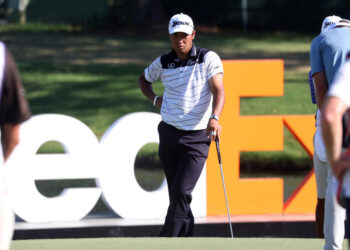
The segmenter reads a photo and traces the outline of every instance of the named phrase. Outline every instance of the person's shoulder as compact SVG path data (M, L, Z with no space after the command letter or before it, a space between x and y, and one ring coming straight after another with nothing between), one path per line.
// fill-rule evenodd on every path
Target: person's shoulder
M205 48L205 52L203 52L203 56L205 60L221 60L219 55L214 51L206 49Z
M171 51L168 52L168 53L161 55L163 56L158 57L162 65L165 65L174 60L173 52Z
M195 50L196 50L196 54L199 55L205 55L209 52L214 52L215 54L215 52L209 49L202 47L194 46Z
M171 49L170 51L160 56L160 58L165 57L171 57L173 53Z
M323 36L324 38L324 34L320 34L315 37L313 39L311 43L311 45L314 44L319 43L319 42L322 38Z
M196 52L198 55L203 54L204 55L210 51L209 49L201 47L196 46L196 48L195 46Z
M325 37L326 34L320 34L317 36L312 40L310 48L311 48L311 52L313 49L314 48L318 48L322 42L323 39L324 41Z

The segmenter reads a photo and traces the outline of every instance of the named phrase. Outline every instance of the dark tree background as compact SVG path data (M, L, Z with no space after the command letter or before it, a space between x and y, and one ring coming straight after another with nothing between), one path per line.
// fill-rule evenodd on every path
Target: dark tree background
M216 27L220 29L239 30L243 29L242 16L242 0L176 0L60 0L31 0L26 10L27 22L65 23L97 28L101 27L113 29L133 28L138 29L147 29L166 25L170 17L174 14L181 12L188 14L193 18L196 25ZM350 18L350 0L344 0L275 0L247 0L248 31L287 31L304 32L315 31L315 27L320 26L324 17L335 14L345 18ZM14 0L0 0L0 18L6 18L6 2Z

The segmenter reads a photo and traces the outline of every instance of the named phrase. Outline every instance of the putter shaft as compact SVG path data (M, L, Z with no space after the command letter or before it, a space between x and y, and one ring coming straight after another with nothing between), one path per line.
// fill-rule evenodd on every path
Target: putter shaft
M229 223L231 236L232 238L234 237L233 233L230 213L229 208L227 195L226 190L224 178L223 170L222 166L221 155L219 143L218 139L216 136L215 140L217 151L221 174L223 186L225 197L227 210Z

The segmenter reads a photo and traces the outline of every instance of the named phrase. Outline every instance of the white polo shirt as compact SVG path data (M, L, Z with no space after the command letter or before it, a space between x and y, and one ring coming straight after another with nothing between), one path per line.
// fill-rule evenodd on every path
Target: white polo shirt
M223 72L223 66L219 57L215 52L202 48L193 46L187 60L183 61L178 59L174 50L167 54L161 56L154 60L145 70L145 77L148 82L152 83L159 80L163 83L164 87L163 100L161 110L161 115L164 122L173 126L181 130L201 130L207 128L208 121L212 112L212 93L209 84L209 79L216 75Z

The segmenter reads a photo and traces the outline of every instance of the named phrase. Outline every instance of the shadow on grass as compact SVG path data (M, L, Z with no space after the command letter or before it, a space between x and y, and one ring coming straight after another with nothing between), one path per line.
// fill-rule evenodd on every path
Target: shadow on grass
M152 112L158 112L146 98L142 94L137 85L137 77L143 72L144 67L136 65L99 65L90 64L84 65L50 64L35 62L37 63L20 63L19 65L30 106L33 114L50 113L59 113L73 116L98 129L100 133L110 125L118 118L123 115L133 112L147 111ZM157 84L156 89L161 88L161 84Z
M17 59L22 62L26 61L35 62L47 62L75 64L123 64L128 63L145 65L150 63L157 57L162 54L167 53L170 49L170 43L167 36L166 29L164 33L146 37L139 35L127 36L112 34L88 34L84 33L68 34L2 34L2 39L6 42ZM312 39L312 35L288 34L247 34L237 33L203 34L199 32L195 40L195 44L205 47L218 53L222 59L281 59L285 61L285 66L287 70L296 70L301 67L309 67L309 47Z

